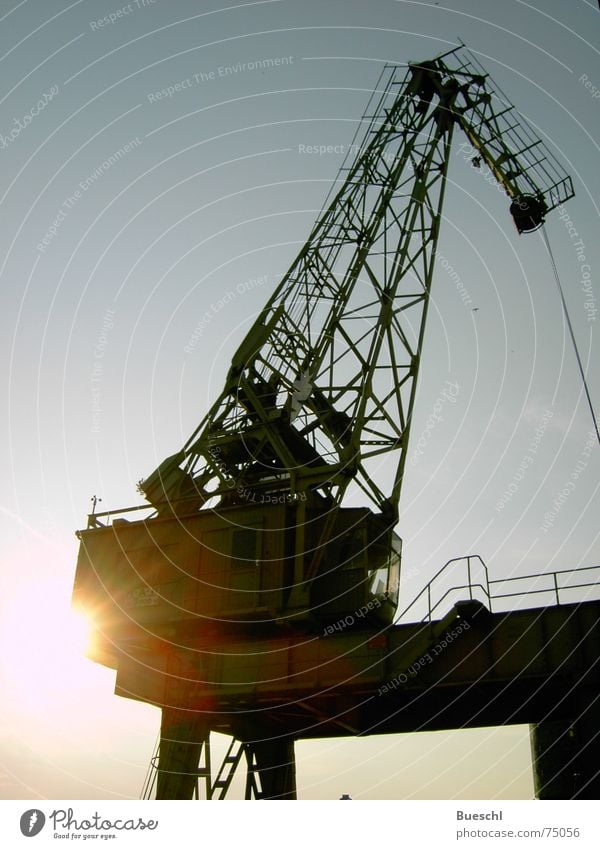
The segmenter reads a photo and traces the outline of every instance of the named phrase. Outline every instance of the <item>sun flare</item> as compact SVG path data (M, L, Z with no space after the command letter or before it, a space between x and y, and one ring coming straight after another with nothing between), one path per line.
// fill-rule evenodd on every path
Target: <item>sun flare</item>
M2 663L7 689L21 709L32 710L43 703L47 712L60 705L60 694L70 693L70 700L89 686L94 665L86 656L91 647L93 626L89 618L81 609L72 607L68 589L49 579L24 582L13 595L11 605L4 609L0 628L6 647Z
M85 656L91 650L93 635L93 624L89 616L81 608L73 607L70 612L70 617L71 621L66 623L65 634L68 640L71 649L75 651L78 655Z

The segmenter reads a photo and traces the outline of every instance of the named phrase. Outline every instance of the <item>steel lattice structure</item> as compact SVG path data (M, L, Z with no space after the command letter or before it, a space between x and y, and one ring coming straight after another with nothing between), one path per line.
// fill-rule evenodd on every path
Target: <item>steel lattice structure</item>
M162 708L160 741L155 758L157 798L191 798L204 782L207 798L224 798L243 756L247 763L246 798L295 798L294 741L307 737L391 732L432 727L463 727L464 719L481 713L453 712L454 695L440 721L438 683L459 669L455 692L471 701L490 667L488 723L546 718L546 699L535 712L515 711L532 700L525 687L513 703L499 702L493 688L508 683L522 685L535 657L547 663L535 673L548 681L563 667L563 648L551 657L542 647L551 626L540 625L536 642L519 643L525 614L517 613L499 645L485 606L474 598L468 560L468 596L440 620L396 626L401 542L392 530L396 525L454 131L462 128L471 146L474 166L484 164L507 194L519 233L541 226L547 212L573 196L570 178L463 45L427 62L385 67L364 120L366 128L305 244L234 355L221 395L183 448L138 485L150 503L145 519L128 510L91 514L81 540L73 598L95 621L94 659L117 670L116 693ZM415 712L406 718L403 690L386 701L373 699L375 690L424 656L461 616L473 623L473 643L432 666L432 709L406 695ZM230 733L235 739L213 781L210 759L210 731ZM385 486L377 467L383 460L393 472ZM562 607L545 618L561 625ZM580 767L587 775L595 762L592 757ZM598 630L595 608L588 616Z
M463 46L428 62L384 68L362 144L355 145L356 158L285 276L236 352L222 393L180 453L168 459L139 487L153 504L180 502L178 513L201 507L246 500L249 494L288 491L292 496L307 493L332 507L341 505L351 481L360 487L369 504L395 523L396 519L432 279L453 131L457 125L464 130L472 146L513 201L512 211L521 232L538 225L547 211L572 195L571 181ZM391 491L383 492L372 473L383 454L396 470Z

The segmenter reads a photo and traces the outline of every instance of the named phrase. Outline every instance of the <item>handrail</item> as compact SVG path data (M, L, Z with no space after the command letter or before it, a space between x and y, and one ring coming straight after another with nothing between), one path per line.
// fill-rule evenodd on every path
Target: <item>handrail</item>
M443 596L444 599L449 593L459 589L469 589L469 598L472 599L472 589L478 586L482 589L486 597L490 599L489 587L490 583L486 564L479 555L474 554L452 558L443 565L404 610L399 614L398 618L404 617L408 611L416 605L423 595L427 595L427 605L428 613L422 620L431 621L431 614L439 605L442 599L438 599L432 606L431 599L431 590L434 583L448 568L452 564L467 561L468 581L465 585L450 588ZM485 587L480 584L472 584L471 579L471 567L470 563L471 559L478 560L484 571L486 582Z
M559 590L569 590L598 587L599 583L583 583L560 588L554 587L528 590L525 594L521 592L500 594L493 596L494 599L506 598L523 597L529 595L554 592L557 598L557 605L561 604L559 597Z
M137 512L144 510L152 511L152 514L156 515L156 508L150 504L143 504L130 507L91 513L87 515L87 529L101 528L110 527L110 521L105 523L100 522L99 519L112 518L118 518L121 514Z
M141 796L140 798L145 800L150 799L155 788L157 777L157 771L160 742L160 733L157 737L153 752L144 780Z
M508 598L538 594L543 593L554 593L557 606L561 603L560 592L564 593L571 590L595 587L599 586L599 582L590 582L560 585L559 580L559 576L567 575L572 576L579 575L582 573L600 569L600 565L596 566L580 567L576 569L556 570L546 573L534 573L530 575L520 576L514 576L502 579L496 579L490 582L490 584L502 584L519 581L538 579L552 579L551 585L547 587L528 589L524 592L505 593L493 592L492 598L497 599Z
M593 570L600 570L600 565L595 566L579 567L575 569L554 570L553 572L538 573L534 573L522 576L513 576L506 578L502 578L494 579L489 582L491 584L502 583L508 581L512 581L529 579L537 577L548 577L552 575L571 574L578 572Z
M557 605L561 605L561 595L568 591L595 587L600 589L600 582L596 581L562 585L560 576L568 575L572 576L595 570L600 571L600 565L580 567L573 569L566 569L500 578L490 580L487 567L481 556L472 554L450 559L437 571L433 577L399 614L397 620L401 619L420 602L426 603L426 612L420 622L431 622L433 614L449 596L463 590L468 591L468 598L473 601L473 590L481 591L491 611L497 606L493 603L503 599L522 597L544 593L554 593ZM446 589L440 597L435 597L434 586L437 580L453 565L461 562L466 564L467 578L466 583L458 584ZM549 587L533 588L518 592L495 592L497 585L520 581L531 581L535 579L545 579L550 581ZM483 570L484 582L474 581L472 571L472 560L479 563Z
M465 585L449 588L440 599L431 608L429 619L431 619L431 615L440 605L446 598L450 594L462 589L469 589L469 600L473 600L472 590L479 588L485 593L485 587L481 584L469 584Z

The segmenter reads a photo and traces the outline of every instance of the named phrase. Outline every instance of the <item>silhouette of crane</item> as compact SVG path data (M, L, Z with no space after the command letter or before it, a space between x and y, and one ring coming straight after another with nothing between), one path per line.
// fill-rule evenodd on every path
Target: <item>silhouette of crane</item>
M222 392L184 446L138 484L149 505L116 512L92 513L81 540L74 595L99 624L93 658L117 669L117 692L159 705L163 712L158 764L157 798L190 798L202 778L209 798L223 798L243 757L248 765L247 797L295 798L293 741L324 716L297 683L307 669L326 664L317 685L336 692L337 682L355 679L357 691L372 691L383 667L365 677L353 659L355 635L385 658L398 604L401 545L396 528L454 130L463 131L476 161L504 190L519 234L540 228L547 213L573 196L571 179L463 45L425 62L385 66L364 118L365 132L302 248L233 356ZM209 730L226 730L235 737L215 780L211 775ZM342 715L328 721L333 733L357 733L360 724ZM261 720L259 707L275 693L279 712ZM344 652L320 638L324 630L339 635ZM391 473L381 482L381 462ZM284 672L276 660L285 654Z

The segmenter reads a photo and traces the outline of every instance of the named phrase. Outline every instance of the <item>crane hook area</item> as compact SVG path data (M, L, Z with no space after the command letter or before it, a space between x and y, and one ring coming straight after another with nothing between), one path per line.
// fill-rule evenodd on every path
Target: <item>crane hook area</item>
M527 194L523 194L514 198L509 209L519 233L520 234L533 232L543 225L548 209L543 197Z

